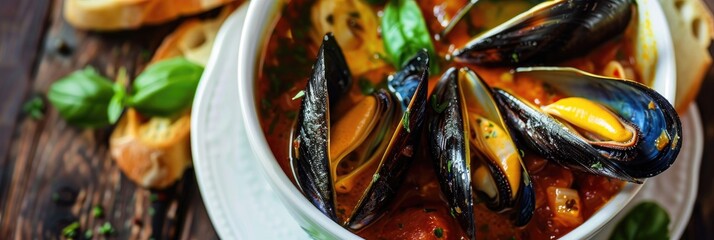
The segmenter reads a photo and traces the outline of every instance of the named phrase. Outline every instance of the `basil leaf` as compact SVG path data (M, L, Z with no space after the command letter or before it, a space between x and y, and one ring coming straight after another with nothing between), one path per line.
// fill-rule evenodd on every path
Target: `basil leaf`
M52 84L49 89L48 96L49 101L58 111L60 115L70 124L83 127L102 127L108 125L109 121L107 113L108 106L113 94L112 84L109 80L101 76L93 69L89 67L82 70L78 70Z
M133 84L134 95L129 99L128 104L144 114L152 116L170 116L176 114L190 105L192 101L202 73L204 68L183 58L174 58L158 62L150 66L136 78Z
M114 94L110 101L107 112L109 121L112 124L116 123L121 115L125 106L125 102L127 94L125 88L126 84L128 81L127 72L125 68L121 67L118 75L113 87Z
M384 10L384 14L381 20L382 35L386 52L396 68L402 68L420 49L426 49L431 57L430 66L430 73L435 74L440 73L437 59L438 59L430 34L420 8L414 0L391 0L386 6Z
M669 227L670 219L668 214L665 209L653 202L642 202L631 210L617 225L610 238L612 240L625 240L646 239L650 240L665 239L669 239Z
M123 111L125 105L126 93L121 84L116 83L114 86L114 94L109 103L107 111L108 117L109 122L112 124L116 123L120 116Z

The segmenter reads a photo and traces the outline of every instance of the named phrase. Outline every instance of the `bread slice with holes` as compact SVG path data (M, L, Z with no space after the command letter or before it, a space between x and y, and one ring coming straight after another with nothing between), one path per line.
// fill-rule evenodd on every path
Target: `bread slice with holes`
M195 14L215 8L237 0L65 0L63 9L65 19L76 28L92 30L105 31L128 29L137 28L144 25L150 25L168 22L181 16Z
M157 117L147 118L142 117L134 109L130 108L126 112L117 125L110 138L110 154L124 174L138 185L147 188L159 189L170 186L182 176L186 168L191 165L191 154L189 138L190 126L190 112L186 112L175 118L161 118Z
M190 111L186 111L179 116L173 118L147 117L143 116L133 109L127 109L110 137L110 153L118 166L127 177L142 187L158 189L168 187L181 178L185 170L191 166L191 152L189 143L190 123ZM224 7L218 17L201 21L196 19L189 20L181 24L173 33L166 37L152 59L149 65L161 60L177 57L184 57L193 62L204 65L208 61L215 37L224 20L235 10L237 4L230 4Z
M238 7L238 3L231 3L224 7L218 16L213 19L200 20L196 19L192 19L184 22L172 33L166 37L152 58L151 63L161 60L174 57L182 56L195 63L205 66L208 61L214 41L220 27L227 17Z
M675 50L677 69L677 89L675 105L678 112L683 113L695 99L702 82L708 71L712 61L708 48L714 35L714 20L706 4L700 0L660 0L665 14L668 20L669 27L673 38L673 43Z

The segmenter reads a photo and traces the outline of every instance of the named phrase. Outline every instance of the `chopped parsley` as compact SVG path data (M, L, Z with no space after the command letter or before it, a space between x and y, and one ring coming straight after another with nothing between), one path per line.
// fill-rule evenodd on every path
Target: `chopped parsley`
M79 222L75 221L73 222L62 229L62 236L64 236L66 238L74 238L77 236L80 225Z
M99 205L97 205L92 208L92 213L95 218L99 218L103 216L103 208Z
M158 199L158 195L155 193L151 193L149 196L149 201L152 202L156 202Z
M603 168L603 166L601 162L597 162L593 164L590 167L597 170L602 170Z
M303 97L305 94L304 90L300 90L292 99L293 100L295 100Z
M402 123L407 132L411 133L410 129L409 124L409 118L410 112L406 110L402 118Z
M443 229L439 227L438 227L434 229L434 235L438 238L442 238L443 236Z
M39 120L43 118L44 117L44 113L43 113L45 106L45 104L42 98L38 96L35 96L23 105L23 112L29 115L32 119Z
M105 222L99 229L99 233L105 235L110 235L114 233L115 231L115 230L112 225L108 222Z
M519 62L519 58L518 54L514 53L511 55L512 60L514 63L518 63Z

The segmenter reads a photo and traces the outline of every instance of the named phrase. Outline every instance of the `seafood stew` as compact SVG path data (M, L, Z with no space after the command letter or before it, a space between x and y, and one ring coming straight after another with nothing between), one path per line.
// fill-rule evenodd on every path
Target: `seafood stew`
M560 237L584 222L622 188L624 181L639 182L666 169L677 155L681 130L676 114L662 97L640 84L620 83L627 79L644 81L635 69L630 31L635 25L627 12L634 14L631 1L513 1L480 1L461 19L454 19L469 1L411 0L387 1L348 0L292 0L285 7L268 42L255 90L261 125L273 153L285 172L317 208L339 224L361 236L370 239L421 238L472 239L538 239ZM576 7L588 8L591 2L602 2L614 8L618 21L602 25L611 30L611 23L625 24L617 33L572 53L565 59L550 59L555 48L527 52L503 48L510 45L482 46L486 39L510 32L493 30L518 28L518 23L529 22L528 29L556 29L560 37L583 27L548 26L547 17L564 2L574 3ZM561 85L586 88L602 85L599 81L613 82L614 88L625 93L635 92L624 110L602 98L565 89ZM585 157L568 160L540 147L539 137L553 135L563 138L569 148ZM550 128L543 130L518 126L521 112L533 112L524 119L544 119ZM567 75L579 79L592 77L597 80L562 84L540 75L553 76ZM576 116L583 109L601 109L587 114L604 122L593 127ZM499 54L501 61L485 63L475 59L500 59L495 57L475 58L480 52ZM515 32L551 41L541 33L520 30ZM418 14L424 21L403 23L409 14ZM448 34L439 35L450 21L459 21ZM656 121L653 128L643 128L641 122ZM566 127L565 133L553 134L550 129ZM414 35L393 36L406 28ZM626 115L630 110L641 110L642 114ZM522 68L526 66L560 66L544 68Z

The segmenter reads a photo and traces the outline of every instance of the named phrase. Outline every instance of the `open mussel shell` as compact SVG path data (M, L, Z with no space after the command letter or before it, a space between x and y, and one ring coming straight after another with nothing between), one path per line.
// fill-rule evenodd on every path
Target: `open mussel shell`
M397 98L403 109L395 130L381 160L378 171L373 175L373 180L357 206L352 216L344 225L354 230L359 230L371 223L381 215L395 196L405 176L409 165L412 161L419 143L423 123L426 117L427 95L427 90L429 71L429 57L425 50L420 52L409 61L402 70L390 79L388 84L392 90L396 91Z
M313 67L313 71L307 83L297 119L296 126L291 138L292 149L291 156L291 163L296 181L305 196L322 212L333 220L337 220L334 203L335 194L332 179L330 175L329 142L330 107L336 105L337 98L347 92L352 81L345 59L339 46L331 34L326 34L319 50L317 60Z
M603 106L621 119L622 124L633 129L633 141L621 144L597 144L586 139L543 110L502 89L494 88L494 95L507 123L511 128L514 135L519 140L548 159L570 168L641 184L642 179L654 176L664 171L672 165L681 147L681 125L678 115L670 103L662 96L648 87L634 81L597 76L572 68L546 67L533 68L518 68L514 74L516 78L524 77L539 81L566 97L575 97L589 100ZM594 124L589 121L582 124Z
M362 128L349 126L341 128L339 124L355 109L360 110L356 106L341 116L331 115L332 109L351 86L350 74L341 51L331 34L327 34L322 44L311 76L308 81L294 129L291 134L290 161L297 184L305 196L322 212L334 221L351 229L358 230L371 223L382 214L396 194L417 146L422 122L425 117L428 68L428 56L422 52L409 63L408 74L398 74L390 81L399 81L404 84L393 83L400 97L396 97L385 89L378 90L361 101L370 101L368 109L376 109L368 116L357 114L370 127ZM355 194L360 197L357 203L345 215L336 212L338 189L341 193L353 191L363 191ZM348 165L356 161L360 164L338 177L338 169L344 158ZM345 178L354 183L362 179L371 180L366 187L348 187L344 182ZM346 134L354 137L354 141L343 138L331 139L331 134L335 134L336 129L340 129L340 134ZM415 86L407 89L402 86Z
M515 145L492 96L490 88L473 72L467 68L460 69L450 68L442 77L432 94L432 107L430 111L429 129L430 135L429 139L430 151L435 162L437 175L442 191L446 197L451 211L469 237L475 239L476 223L477 219L474 218L474 202L476 198L484 200L489 208L495 211L510 211L514 225L523 226L528 223L534 212L535 204L535 196L533 186L521 160L519 150Z
M599 45L624 31L631 19L633 4L632 0L555 0L542 3L487 32L482 34L454 53L457 61L492 66L507 66L555 63L575 57L587 54L587 50Z

